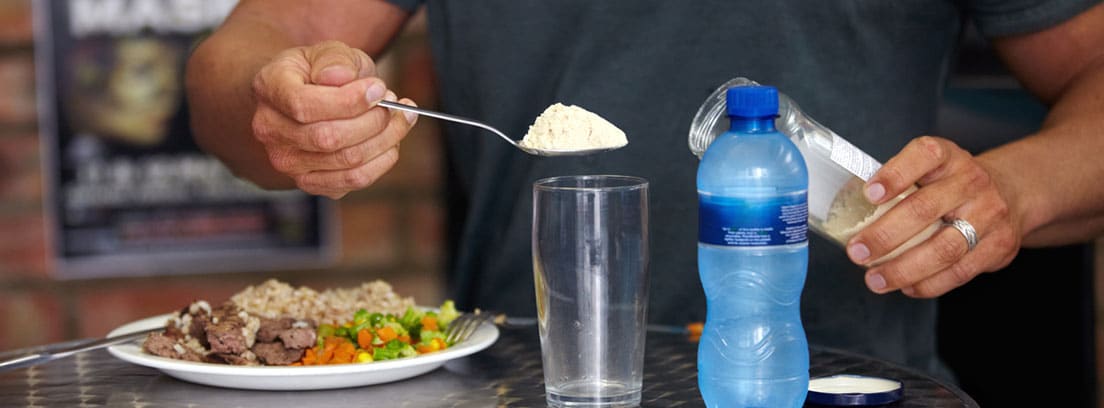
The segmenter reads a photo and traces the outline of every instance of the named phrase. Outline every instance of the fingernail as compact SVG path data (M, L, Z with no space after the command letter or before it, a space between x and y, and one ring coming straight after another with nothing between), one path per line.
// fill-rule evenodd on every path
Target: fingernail
M854 261L859 262L865 261L870 255L870 251L865 245L860 243L856 243L848 246L847 251L849 255Z
M381 83L377 82L370 86L367 90L365 96L366 100L370 103L375 103L384 97L385 92L387 92L385 86Z
M411 112L407 111L403 111L403 113L409 125L413 126L417 119L418 114Z
M884 186L879 183L873 183L866 187L865 194L868 200L872 203L876 203L884 197L886 191Z
M912 287L911 286L909 287L903 288L902 287L901 292L907 296L913 297L915 294L916 290Z
M872 291L877 292L881 292L886 286L886 282L883 276L877 273L871 273L866 276L865 280L867 285Z
M397 101L397 95L393 92L391 91L387 91L386 95L382 98L385 100L390 101L388 102L393 102Z

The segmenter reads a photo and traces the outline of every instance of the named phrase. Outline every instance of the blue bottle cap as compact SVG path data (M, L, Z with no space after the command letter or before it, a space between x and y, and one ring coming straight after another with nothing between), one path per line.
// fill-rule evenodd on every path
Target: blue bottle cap
M903 396L903 386L901 381L883 378L841 374L837 375L810 379L806 402L819 405L832 406L868 406L889 404L898 400Z
M755 118L772 117L777 116L778 110L778 92L776 88L769 86L753 85L755 86L735 86L728 89L726 101L728 115L733 116L747 118Z

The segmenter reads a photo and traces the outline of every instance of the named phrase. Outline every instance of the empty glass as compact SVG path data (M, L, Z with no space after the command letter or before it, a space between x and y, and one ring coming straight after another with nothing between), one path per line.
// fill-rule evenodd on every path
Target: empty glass
M532 243L537 307L547 402L551 407L615 407L639 405L642 385L648 282L648 182L640 177L597 175L558 177L539 180L534 185L534 203Z

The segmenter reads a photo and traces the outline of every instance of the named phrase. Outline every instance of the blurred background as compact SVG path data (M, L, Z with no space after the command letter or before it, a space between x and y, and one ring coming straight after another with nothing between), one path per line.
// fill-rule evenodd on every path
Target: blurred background
M271 278L318 289L355 285L366 280L385 279L401 294L414 297L419 304L435 304L443 300L445 244L442 164L437 123L422 119L403 144L403 154L396 168L372 187L335 202L339 253L330 266L284 270L252 270L245 268L229 272L158 275L154 269L149 276L61 279L50 260L54 250L48 227L47 179L36 95L35 48L31 0L0 0L0 351L69 339L101 336L123 323L178 308L196 299L221 300L249 285ZM1075 401L1074 406L1103 406L1098 400L1100 357L1104 355L1104 327L1099 300L1104 292L1102 278L1104 241L1089 245L1025 252L1016 270L987 275L941 299L941 352L958 374L961 386L984 406L1025 406L1023 394L1008 391L1028 387L1041 376L1047 381L1066 381L1063 401ZM972 32L966 36L946 96L939 131L975 153L1034 130L1045 113L1000 66L981 39ZM381 72L398 93L431 108L435 105L435 89L423 15L417 16L379 62ZM1021 348L1012 355L1002 351L1010 344Z
M251 270L247 267L231 272L213 273L162 274L154 266L147 276L86 279L60 279L50 260L54 255L47 220L44 159L36 105L35 50L31 0L0 0L0 351L68 339L102 336L121 324L181 307L197 299L223 300L246 287L270 278L318 289L353 286L367 280L384 279L400 294L414 297L419 304L439 304L443 299L444 217L441 193L442 167L438 130L433 120L421 120L403 144L403 156L395 168L370 189L350 194L335 203L340 251L332 265L294 270ZM436 102L423 16L419 16L408 26L386 56L377 61L388 83L400 94L418 101L419 105L432 107Z

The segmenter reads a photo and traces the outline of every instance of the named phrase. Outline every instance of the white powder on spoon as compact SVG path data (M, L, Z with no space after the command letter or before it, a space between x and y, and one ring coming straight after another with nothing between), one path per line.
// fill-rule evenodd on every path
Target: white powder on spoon
M559 102L547 108L535 121L530 127L526 135L518 144L523 147L541 150L554 151L568 151L613 148L617 148L627 145L627 139L624 132L600 116L574 105L566 106Z

